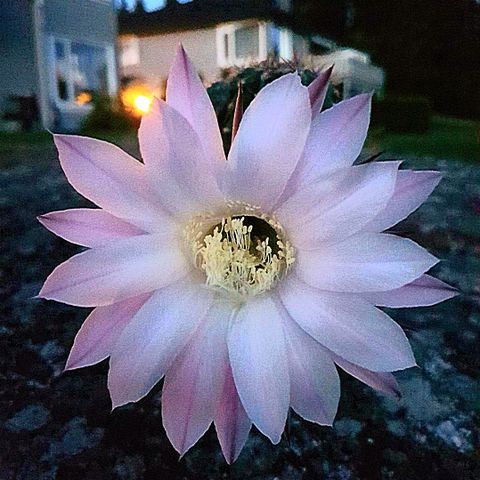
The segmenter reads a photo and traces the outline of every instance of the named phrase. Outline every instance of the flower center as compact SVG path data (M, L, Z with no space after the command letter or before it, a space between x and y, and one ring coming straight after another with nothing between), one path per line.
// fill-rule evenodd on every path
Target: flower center
M230 292L238 293L243 296L250 295L257 295L271 289L294 261L294 251L292 246L284 239L282 227L274 221L254 216L230 216L224 218L205 234L196 234L193 244L193 250L196 266L206 274L206 285L219 287Z

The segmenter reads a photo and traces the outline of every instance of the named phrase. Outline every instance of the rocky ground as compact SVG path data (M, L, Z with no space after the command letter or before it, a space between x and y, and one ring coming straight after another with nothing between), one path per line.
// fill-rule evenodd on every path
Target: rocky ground
M168 442L161 424L158 388L138 404L121 408L112 413L106 386L106 361L95 367L67 373L62 370L75 334L88 310L32 299L53 267L79 250L44 230L34 218L39 214L54 210L88 205L67 184L57 165L53 147L40 147L2 153L0 176L0 220L2 245L0 259L0 480L101 479L135 480L240 478L245 479L436 479L480 479L480 167L436 159L411 159L406 164L418 168L436 168L445 172L445 179L429 201L397 229L420 242L443 260L433 273L460 289L460 297L431 308L389 311L405 329L411 341L420 367L397 375L404 397L398 402L373 391L352 379L342 375L342 398L334 428L319 427L292 415L286 434L279 446L273 446L257 432L253 433L237 463L230 468L224 462L212 429L181 461Z

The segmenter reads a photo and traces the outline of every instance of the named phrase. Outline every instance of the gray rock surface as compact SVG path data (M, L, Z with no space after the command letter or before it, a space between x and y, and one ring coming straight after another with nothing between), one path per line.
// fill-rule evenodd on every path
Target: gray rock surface
M396 401L377 393L353 379L342 374L342 396L334 429L313 425L292 414L284 439L275 447L257 432L253 433L237 463L229 468L223 460L213 429L180 460L166 438L159 413L159 386L138 404L117 409L112 413L106 385L107 363L76 371L61 373L74 337L88 310L32 299L48 274L56 265L80 250L44 230L35 219L37 215L54 210L89 205L69 187L59 169L53 148L23 150L18 159L0 173L0 223L2 235L0 296L0 480L77 479L258 479L433 479L480 479L479 441L480 395L480 166L426 158L408 160L405 165L416 168L441 169L446 176L427 204L394 230L418 241L443 260L434 270L435 275L457 287L461 293L457 298L431 308L388 311L405 329L411 341L420 367L397 374L403 399Z

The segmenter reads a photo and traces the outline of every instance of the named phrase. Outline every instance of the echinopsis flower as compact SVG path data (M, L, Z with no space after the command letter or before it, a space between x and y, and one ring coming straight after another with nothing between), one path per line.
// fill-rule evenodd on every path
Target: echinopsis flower
M213 107L185 52L180 48L169 76L166 102L156 99L150 112L143 117L138 137L144 165L109 143L79 136L54 135L63 169L72 187L101 208L55 211L40 217L42 224L64 239L89 248L54 269L38 296L78 306L94 307L76 337L65 369L88 366L110 357L108 387L114 408L143 398L163 376L162 417L169 440L182 455L214 424L226 461L235 461L248 436L252 423L275 444L280 440L290 406L306 420L330 426L335 416L341 390L336 365L377 390L398 396L398 387L391 372L416 365L404 331L379 307L409 307L435 304L454 295L452 288L425 274L438 260L412 241L382 232L402 220L425 200L440 180L438 172L399 170L399 162L381 162L354 166L366 136L370 113L370 95L358 95L320 113L330 72L321 73L309 88L302 86L298 74L287 74L266 86L246 109L226 160Z

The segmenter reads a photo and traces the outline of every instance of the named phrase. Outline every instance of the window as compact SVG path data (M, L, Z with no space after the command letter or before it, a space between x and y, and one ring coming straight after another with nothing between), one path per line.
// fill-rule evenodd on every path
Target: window
M267 36L266 25L261 22L243 22L226 24L217 27L217 59L218 65L222 67L239 66L243 66L266 59L267 53Z
M55 39L54 44L54 70L55 76L54 81L55 99L62 105L75 105L80 106L88 104L92 101L93 93L114 93L116 86L114 60L112 47L99 46L67 40Z
M229 56L229 36L228 34L224 34L223 37L223 44L225 56L227 59Z
M139 39L133 36L126 38L120 38L120 63L122 67L134 66L138 64L140 60L140 50Z
M235 54L237 58L247 59L249 58L253 59L258 57L259 51L259 28L258 24L253 26L248 26L239 28L235 30Z
M72 72L73 94L76 103L80 105L91 102L92 94L97 92L108 93L107 78L107 70L105 50L99 47L95 47L79 43L71 43L71 62Z
M68 64L66 58L65 51L65 47L62 42L56 41L55 44L56 75L56 80L57 92L58 98L64 101L68 100L68 89L67 85L68 69Z

